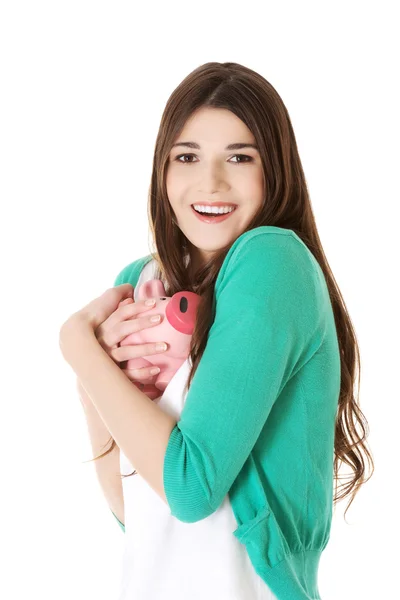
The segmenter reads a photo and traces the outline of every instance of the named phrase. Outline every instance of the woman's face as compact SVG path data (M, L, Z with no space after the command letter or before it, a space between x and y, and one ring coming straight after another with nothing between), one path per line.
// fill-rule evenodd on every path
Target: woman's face
M232 244L242 233L262 204L264 197L264 181L261 160L258 150L254 148L226 149L229 144L255 144L254 136L244 123L228 109L202 107L189 118L184 127L169 155L166 179L167 194L178 225L191 244L192 265L197 268L215 252L224 246ZM220 202L231 203L237 206L227 219L219 223L205 223L198 219L191 205L213 204ZM185 146L190 141L191 147Z

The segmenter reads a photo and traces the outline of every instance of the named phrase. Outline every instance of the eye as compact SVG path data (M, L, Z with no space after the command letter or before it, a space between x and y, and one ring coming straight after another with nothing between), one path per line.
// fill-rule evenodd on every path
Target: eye
M253 160L253 158L247 155L241 154L236 154L238 155L234 155L234 156L242 158L244 158L249 159L243 162L246 162L252 162ZM241 160L238 164L242 163L243 161Z
M178 155L175 159L175 161L183 163L187 163L189 161L181 161L180 158L185 157L192 157L195 155L191 154L181 154L183 155Z
M240 164L243 162L253 162L253 158L247 155L241 154L237 154L232 157L239 157L242 159L248 159L244 161L243 160L237 161L236 160L236 164ZM182 154L177 156L174 160L183 164L189 164L193 161L181 161L180 159L183 157L192 157L196 155L192 154Z

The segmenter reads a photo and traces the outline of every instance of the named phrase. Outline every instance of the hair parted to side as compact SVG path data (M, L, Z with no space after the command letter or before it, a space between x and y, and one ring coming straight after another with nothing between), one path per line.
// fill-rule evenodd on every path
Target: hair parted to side
M263 205L243 233L260 226L276 226L293 230L307 246L319 263L326 279L335 320L341 359L341 384L335 428L334 469L335 489L334 504L352 493L345 515L361 485L373 476L374 462L366 443L369 432L368 424L359 406L358 396L360 387L360 355L356 335L343 298L324 253L315 222L305 178L289 114L280 96L270 83L255 71L236 63L209 62L198 67L187 76L172 93L164 109L156 141L149 194L148 214L152 235L157 252L150 252L157 263L155 278L162 278L166 284L166 295L170 296L182 290L193 291L201 296L195 328L191 341L190 354L192 365L187 384L189 388L206 345L208 334L214 318L213 309L214 287L220 268L232 244L221 249L189 279L189 269L185 267L183 257L191 257L187 238L177 226L167 194L165 180L171 148L190 116L201 107L226 108L244 122L254 135L261 156L266 193ZM340 476L339 470L345 462L354 473ZM111 436L112 445L106 452L92 460L97 460L112 451L116 444ZM371 474L366 478L364 454L371 468ZM342 493L338 494L339 479L350 479L347 484L341 484ZM357 377L357 397L353 392ZM361 427L362 435L357 430L357 426Z

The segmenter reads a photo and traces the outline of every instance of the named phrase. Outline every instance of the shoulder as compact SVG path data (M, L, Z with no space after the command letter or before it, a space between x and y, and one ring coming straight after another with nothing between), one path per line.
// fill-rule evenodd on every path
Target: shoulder
M139 278L140 274L142 270L153 258L151 254L139 258L125 266L118 274L115 279L114 283L114 287L126 283L130 283L134 287L135 287Z
M237 238L229 250L221 267L218 279L221 280L234 271L248 272L248 278L257 277L265 273L275 274L279 270L288 276L298 273L299 277L306 276L320 280L320 267L317 260L307 246L293 230L272 226L260 226L244 233Z
M322 270L317 260L307 246L293 230L271 226L262 226L244 233L232 245L222 265L216 281L216 302L224 297L231 310L230 294L236 301L246 306L251 302L259 302L278 318L278 313L288 319L297 319L300 328L302 319L305 327L309 329L311 320L322 330L332 311L328 287Z

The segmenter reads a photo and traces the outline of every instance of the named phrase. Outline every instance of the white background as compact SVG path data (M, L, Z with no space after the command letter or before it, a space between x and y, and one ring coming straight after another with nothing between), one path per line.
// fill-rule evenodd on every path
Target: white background
M318 579L323 600L381 599L398 597L398 499L395 493L398 471L399 365L398 272L399 164L398 21L394 17L396 2L148 2L53 1L13 2L0 4L0 142L2 355L1 374L1 563L0 596L9 600L29 598L53 599L117 599L124 536L103 497L96 478L92 456L84 416L76 391L74 373L60 355L58 333L66 318L113 285L116 274L130 262L149 253L150 236L147 220L147 199L155 141L161 115L170 94L187 74L206 61L235 61L258 71L278 90L291 116L324 250L343 295L358 337L362 359L360 401L371 431L368 441L374 454L375 474L359 493L347 514L348 524L342 519L347 500L336 507L330 541L322 556Z

